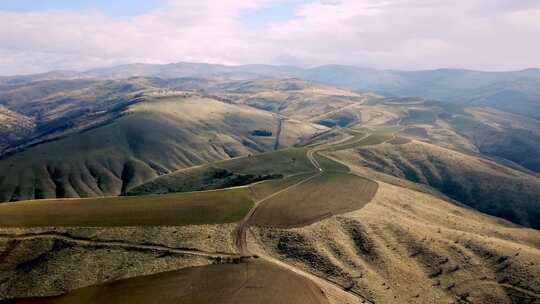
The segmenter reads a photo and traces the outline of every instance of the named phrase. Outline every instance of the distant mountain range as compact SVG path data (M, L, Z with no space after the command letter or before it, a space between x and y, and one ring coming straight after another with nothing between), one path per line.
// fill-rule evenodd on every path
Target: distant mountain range
M249 80L269 78L297 78L354 90L374 92L386 96L414 96L458 103L462 105L481 106L488 106L514 113L536 118L540 118L540 69L531 69L508 72L487 72L457 69L443 69L418 71L381 70L341 65L327 65L306 69L292 66L250 65L231 66L201 63L183 63L161 64L129 64L89 70L84 72L56 71L35 75L0 77L0 85L12 85L44 80L88 78L100 78L121 79L133 77L155 77L167 79L176 78L214 78L228 80Z

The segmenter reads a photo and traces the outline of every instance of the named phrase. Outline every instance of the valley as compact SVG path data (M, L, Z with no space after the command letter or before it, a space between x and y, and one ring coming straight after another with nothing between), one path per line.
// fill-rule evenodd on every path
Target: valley
M0 133L11 134L1 144L0 173L0 303L16 303L346 303L540 303L540 237L539 227L540 180L537 169L539 124L534 116L484 105L472 106L417 97L395 97L354 91L295 78L202 78L204 69L182 77L122 77L131 70L129 66L116 71L92 71L109 77L79 76L68 79L4 80L0 92Z
M15 219L12 224L3 224L1 238L17 245L6 255L17 262L30 258L16 248L49 241L59 244L44 252L46 264L53 263L69 267L69 260L62 251L109 247L107 262L124 264L122 256L133 251L143 256L136 259L142 263L152 256L170 260L142 273L136 272L115 283L94 281L103 284L75 290L64 295L40 300L22 299L16 303L69 303L75 301L82 303L100 298L104 301L158 301L164 297L183 303L204 302L266 301L265 297L276 298L270 290L292 288L298 283L306 293L283 293L282 297L295 294L297 300L283 299L303 303L391 303L397 299L410 303L438 303L442 299L463 298L473 301L495 300L501 303L517 298L537 299L539 282L533 270L539 254L540 234L454 205L429 194L355 176L355 165L340 166L322 154L332 158L355 147L378 147L394 139L377 135L353 133L348 137L301 151L307 163L283 179L269 180L223 190L213 190L176 194L78 200L9 203L0 206L1 217ZM199 204L190 196L218 198L220 208L232 212L234 201L227 201L222 191L250 194L253 204L240 216L230 220L235 225L220 223L223 210L213 215L203 209L185 204ZM433 288L421 290L403 286L399 276L412 274ZM192 282L190 291L171 289L171 293L158 293L151 288L164 288L180 282ZM264 173L267 162L254 161L248 156L230 162L252 161L254 165L241 167ZM137 239L144 240L155 228L161 233L162 244L137 243ZM199 234L185 233L196 227L201 227L213 245L204 245ZM211 220L195 224L189 210L202 213ZM466 282L483 273L486 283L473 288ZM54 295L63 291L41 290L41 294L36 291L31 296ZM313 198L336 204L313 207ZM241 281L245 273L249 279L234 292L235 280ZM279 288L271 278L275 275L288 285ZM44 228L46 219L59 223L57 228ZM441 247L426 247L428 238L436 243L447 244ZM145 208L144 216L136 217L135 205ZM57 210L59 218L55 221L45 210ZM88 208L99 211L93 223ZM181 232L180 245L170 233ZM342 181L334 182L335 178L352 180L350 186ZM361 192L366 190L365 201L357 200ZM128 223L120 217L129 209ZM437 213L436 221L423 222L423 218L432 218ZM524 288L520 284L524 278L531 284ZM304 197L301 193L313 193L314 198ZM185 242L196 247L177 247ZM190 220L183 223L175 213ZM167 222L166 214L172 215L173 222ZM32 214L39 214L44 220L35 219ZM258 286L257 292L250 291L250 286ZM443 264L430 264L440 258ZM76 214L87 214L76 221ZM56 204L62 208L51 208L49 204ZM129 290L141 291L141 297ZM167 205L164 215L158 212ZM173 211L174 205L184 209ZM120 207L118 217L113 210ZM506 265L502 273L497 268ZM280 151L269 154L284 154ZM400 262L393 261L399 256Z

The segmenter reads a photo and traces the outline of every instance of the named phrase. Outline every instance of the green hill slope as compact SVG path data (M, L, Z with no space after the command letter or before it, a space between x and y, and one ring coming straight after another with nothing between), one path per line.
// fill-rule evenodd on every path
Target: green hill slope
M279 126L278 119L270 113L248 107L229 104L194 94L182 94L177 96L161 97L146 97L147 101L132 106L111 123L54 141L32 147L22 152L0 160L0 171L4 173L0 179L0 200L5 201L59 197L83 197L121 194L130 188L156 176L178 169L237 156L272 150L275 143L275 136L253 136L253 130L271 130L275 135ZM295 143L324 129L305 123L300 133L297 129L281 129L283 136L295 138Z
M277 179L292 175L307 173L315 173L316 170L306 156L306 149L297 148L265 153L251 156L228 160L220 161L192 168L182 169L172 173L158 177L131 189L128 193L130 195L159 194L173 192L180 192L216 189L234 186L244 185L262 180L273 179Z

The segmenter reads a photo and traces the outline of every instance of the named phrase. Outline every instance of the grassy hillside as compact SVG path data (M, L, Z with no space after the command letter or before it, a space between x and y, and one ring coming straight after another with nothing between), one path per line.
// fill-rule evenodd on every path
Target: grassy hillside
M303 72L301 78L326 84L358 90L376 92L388 96L414 96L451 102L463 105L488 106L514 113L536 118L540 118L538 101L540 96L539 86L540 80L540 70L533 69L511 72L486 72L466 70L446 69L419 71L399 71L367 69L348 66L328 65L307 70Z
M379 188L373 200L362 209L330 218L302 228L287 229L252 227L251 248L261 248L256 252L262 256L266 255L335 282L343 288L375 303L536 303L540 297L540 232L515 226L503 220L486 216L473 210L459 207L429 195L379 182Z
M192 168L178 170L169 174L158 177L134 188L129 191L127 195L139 195L153 193L161 193L195 191L224 188L224 187L245 185L262 180L273 179L279 179L291 175L301 173L314 173L316 170L306 156L306 149L298 148L265 153L216 162Z
M120 194L149 179L178 169L223 159L262 152L274 149L275 137L263 137L251 135L253 130L274 130L278 129L278 119L269 113L248 107L229 104L196 95L187 94L170 97L147 97L147 101L131 106L125 114L109 124L58 140L35 146L17 154L0 160L0 171L4 173L0 178L0 200L4 201L59 197L83 197ZM293 137L320 132L323 128L305 125L306 133L299 134L295 131L283 128L280 133ZM303 139L296 137L297 142Z
M394 176L430 186L437 189L448 196L483 212L504 218L525 226L540 228L540 213L538 212L540 204L540 178L479 158L436 146L416 141L411 142L398 142L341 151L332 154L337 157L359 166L365 166Z
M363 104L347 109L348 114L358 117L360 123L349 126L353 128L361 127L376 130L385 130L389 132L397 132L401 135L418 139L443 147L449 148L467 153L480 153L499 160L506 164L513 163L522 169L538 172L540 164L540 121L523 115L512 114L491 108L485 107L465 107L449 103L416 98L386 98L382 99L372 99ZM336 117L331 115L327 118Z
M348 115L346 109L360 104L377 96L370 94L362 94L297 79L283 79L281 80L261 80L227 83L215 89L215 94L226 97L236 103L245 104L253 107L280 114L301 121L314 121L331 127L335 125L345 126L358 120ZM327 117L334 113L338 116L327 120Z
M467 112L473 116L469 119L457 119L451 122L455 129L467 136L474 142L480 152L489 156L510 161L535 172L540 172L540 120L530 118L520 115L511 114L489 108L476 108L467 108Z
M23 140L32 134L35 127L34 121L30 118L26 116L16 112L10 110L4 106L0 105L0 155L2 155L6 149L10 147L12 143L21 141Z
M147 84L134 78L129 80L108 81L100 80L57 80L34 82L25 84L0 87L0 105L16 116L23 118L28 123L22 124L27 126L24 136L9 137L4 139L6 144L5 150L0 150L1 156L9 152L16 152L26 147L54 139L104 124L118 117L129 106L141 100L142 93L153 88Z
M288 66L276 66L254 65L234 66L214 65L202 63L185 63L163 65L141 64L132 64L93 70L81 73L75 72L57 72L17 77L0 77L0 84L25 84L41 80L56 80L80 78L118 78L141 77L180 78L190 77L201 78L216 78L246 81L263 78L298 78L334 86L369 92L375 92L388 96L415 96L446 101L464 105L488 106L514 113L539 118L539 97L540 69L504 72L487 72L457 69L444 69L417 71L379 70L352 66L328 65L305 69Z

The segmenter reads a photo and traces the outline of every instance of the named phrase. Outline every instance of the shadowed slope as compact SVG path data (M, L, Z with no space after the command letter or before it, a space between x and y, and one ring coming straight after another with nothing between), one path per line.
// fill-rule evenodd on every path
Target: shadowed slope
M429 185L452 198L483 212L510 220L519 224L536 228L540 228L540 215L539 211L540 201L540 181L538 177L521 172L478 157L468 155L418 141L413 141L408 143L403 142L395 144L386 143L381 145L352 149L336 152L333 155L352 164L369 168L418 183Z
M274 138L253 136L252 131L258 129L274 130L278 124L277 118L269 113L247 107L227 104L216 100L189 94L175 97L160 98L132 106L126 114L110 124L62 139L36 146L10 157L0 160L0 170L4 173L0 180L0 197L2 201L59 197L82 197L108 195L116 195L127 192L128 189L153 177L181 168L197 165L204 163L273 149ZM320 131L314 127L308 127L312 134Z

